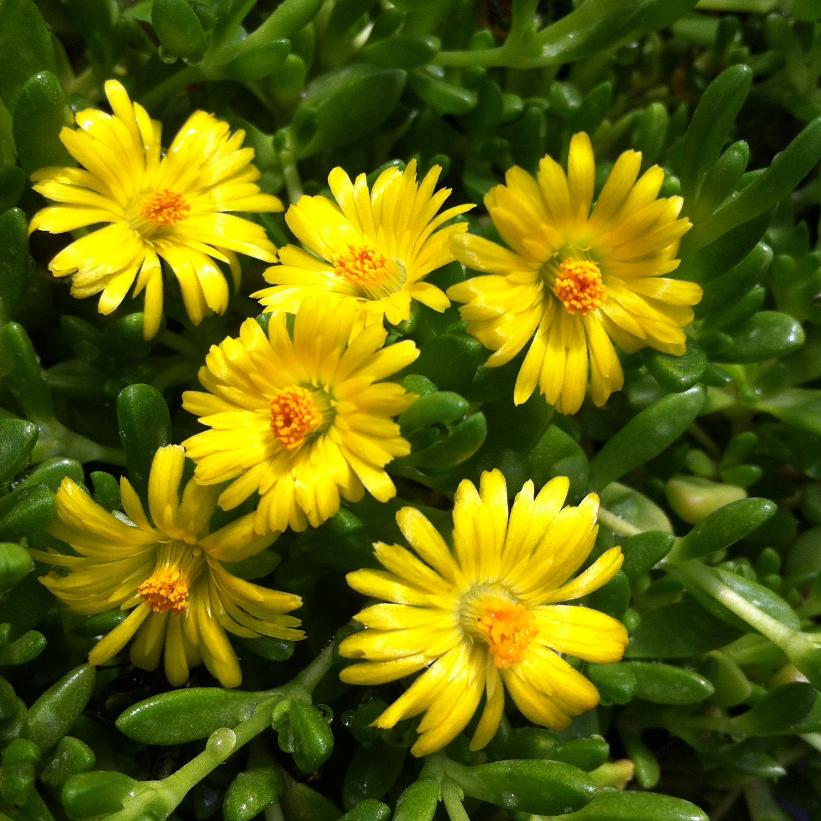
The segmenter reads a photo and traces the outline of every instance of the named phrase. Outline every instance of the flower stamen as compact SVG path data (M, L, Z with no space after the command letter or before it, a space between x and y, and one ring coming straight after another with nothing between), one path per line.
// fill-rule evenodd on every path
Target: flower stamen
M496 604L491 603L483 607L477 622L478 629L482 632L487 642L496 667L502 669L522 661L527 647L538 632L533 623L533 617L523 605L519 604L512 605L504 603Z
M552 289L554 294L562 303L566 311L572 315L579 313L585 315L599 308L604 302L606 293L599 266L595 262L586 259L566 258L560 264L554 278Z
M158 226L171 226L185 219L190 211L190 206L181 195L169 190L162 190L154 193L148 198L143 207L142 214L145 219Z
M337 257L334 261L334 274L346 281L364 296L370 299L380 299L397 291L403 285L403 278L397 265L391 262L377 249L365 245L357 246L349 244L347 254Z
M327 427L328 410L320 391L314 390L299 386L292 386L279 391L270 402L271 428L279 444L286 450L296 450L306 441L322 429Z
M146 580L138 588L138 593L154 613L164 613L170 611L177 615L183 613L189 606L189 581L186 575L177 567L162 565Z
M497 585L479 585L471 590L462 606L461 621L464 630L471 638L483 640L487 645L496 667L500 669L507 668L522 661L529 645L538 632L533 616L526 606L522 605L505 590Z

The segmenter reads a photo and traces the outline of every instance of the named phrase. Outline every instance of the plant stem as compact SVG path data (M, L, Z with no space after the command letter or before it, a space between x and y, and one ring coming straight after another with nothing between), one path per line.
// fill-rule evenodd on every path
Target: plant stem
M297 685L303 689L309 694L311 694L319 682L327 673L330 669L333 658L334 643L330 642L316 658L286 687L290 687Z
M156 337L156 342L165 346L185 356L198 356L198 352L195 345L186 337L172 331L164 330Z
M111 821L130 821L160 808L169 815L176 808L190 790L236 751L255 738L270 726L272 710L278 704L292 695L309 698L318 683L331 667L334 645L332 641L309 665L290 682L269 692L269 696L260 702L251 716L231 729L226 727L216 730L209 738L203 751L162 781L144 782L141 789L136 790L130 802L121 811L106 817ZM268 821L277 821L283 817L280 812L279 816L273 815Z
M719 821L730 810L741 794L740 788L727 792L724 797L716 806L711 814L711 821Z
M771 12L780 4L780 0L699 0L696 6L696 10L709 11L742 12L765 14Z
M789 817L780 808L773 797L769 787L760 780L754 780L743 788L744 795L752 821L789 821Z
M795 631L773 618L726 585L705 565L698 561L689 561L679 564L669 564L667 570L687 587L695 587L706 593L767 638L781 646L792 638Z
M642 530L616 514L601 506L598 512L598 521L618 535L625 536L632 536L643 532Z
M457 784L449 778L445 778L442 783L442 799L449 817L451 821L471 821L462 803L463 793Z
M264 812L265 821L285 821L279 801L278 802L266 808Z
M293 148L293 140L289 129L286 129L287 139L283 149L279 151L279 158L283 173L283 177L290 202L294 203L299 200L303 193L302 185L295 154Z
M92 67L88 66L81 72L73 77L69 83L66 91L72 94L82 95L93 99L95 97L96 85L96 79Z
M37 420L40 433L32 455L36 462L58 455L74 459L80 462L99 461L121 466L125 465L124 455L121 450L105 446L69 429L55 418Z
M699 424L693 423L687 430L704 448L711 457L718 460L721 456L721 451L713 440L703 429Z
M270 725L271 706L279 699L275 697L261 703L252 716L239 724L232 730L225 728L215 731L207 742L205 750L163 781L164 785L176 795L178 804L190 790L232 754L258 735Z
M173 74L157 85L142 97L142 104L149 110L159 105L172 96L180 91L188 85L202 78L202 72L199 66L189 65Z
M452 67L481 66L486 67L500 67L505 66L505 50L504 46L488 49L442 51L434 58L433 63L441 66Z
M821 650L808 635L786 625L771 616L723 583L715 571L698 561L692 560L679 564L672 562L666 565L667 572L686 587L699 589L713 598L776 645L803 674L817 687L821 681Z

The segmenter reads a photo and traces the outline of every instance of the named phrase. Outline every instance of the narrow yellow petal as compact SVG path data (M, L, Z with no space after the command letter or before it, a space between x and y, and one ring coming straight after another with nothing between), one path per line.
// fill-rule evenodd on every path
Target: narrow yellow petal
M587 219L593 196L595 177L595 164L592 146L588 134L581 132L573 135L571 139L568 158L568 183L572 209L577 219Z
M612 547L601 556L586 570L572 581L555 590L543 601L568 601L582 597L605 585L619 570L623 562L623 556L620 547Z
M476 751L482 749L492 740L500 724L504 709L504 687L497 671L490 667L486 685L486 703L481 717L469 745L470 751Z
M535 614L539 631L538 640L558 652L565 653L595 663L607 663L617 661L622 657L628 641L628 636L624 625L604 613L580 606L551 605L536 608Z
M166 532L177 530L177 516L179 504L179 486L184 466L185 454L182 446L170 445L159 448L153 457L148 486L148 498L150 513L156 527Z
M151 612L146 605L140 604L130 615L95 645L89 653L89 663L96 666L103 664L120 652L141 626Z

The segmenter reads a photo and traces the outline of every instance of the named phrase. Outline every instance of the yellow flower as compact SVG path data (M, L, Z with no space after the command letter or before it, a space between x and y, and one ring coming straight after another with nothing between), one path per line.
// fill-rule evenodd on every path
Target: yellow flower
M628 353L649 346L672 355L684 354L686 346L682 327L691 322L702 292L699 285L662 276L676 270L679 239L690 227L689 220L677 218L682 206L681 197L657 198L665 173L654 165L639 178L641 153L627 150L617 160L591 212L596 168L589 136L580 132L571 139L567 174L550 156L542 158L536 179L517 166L507 171L506 184L491 189L484 202L498 232L512 250L474 235L461 235L451 240L456 258L466 266L487 273L450 287L448 296L466 304L459 310L471 333L493 352L486 364L497 367L510 361L530 342L515 385L514 403L525 403L538 384L547 401L563 413L575 413L582 404L589 380L593 402L600 406L623 385L623 373L611 340Z
M453 551L426 517L414 508L403 508L397 515L398 526L416 554L401 546L376 543L375 554L385 570L361 570L347 574L349 584L362 595L386 601L366 608L355 617L366 629L345 639L338 648L343 656L366 660L341 671L344 682L371 686L392 681L426 668L408 689L375 720L378 727L390 728L402 719L425 713L418 726L420 735L411 752L423 756L442 748L464 729L485 695L484 709L469 746L474 750L484 747L495 734L503 713L505 688L527 720L558 730L569 725L570 718L598 704L596 687L558 655L562 652L597 664L620 660L628 640L624 626L609 616L585 607L554 604L580 598L608 582L623 564L620 547L611 548L573 581L567 581L587 559L596 538L598 498L592 493L576 507L562 507L570 483L563 477L551 480L534 499L534 483L526 482L509 512L506 482L499 470L482 473L479 492L467 479L458 486L453 511Z
M96 644L89 654L89 662L97 666L109 660L136 636L130 650L131 661L142 669L155 670L164 654L164 670L171 685L180 686L188 679L189 668L202 662L224 687L237 687L241 681L241 669L225 631L247 638L266 636L294 640L304 638L299 619L285 614L301 605L301 597L257 586L230 574L222 562L241 560L267 547L276 537L254 534L251 513L209 534L208 525L216 506L214 492L189 480L178 495L186 456L181 446L160 447L152 463L148 488L149 519L132 485L123 477L119 483L125 515L109 513L72 480L65 477L56 495L56 517L48 531L72 547L76 555L31 550L36 559L64 568L64 574L51 573L40 580L73 611L90 616L118 608L132 611L122 622Z
M42 209L33 218L29 229L58 233L105 224L75 241L53 258L49 267L54 276L73 276L71 293L78 299L101 293L97 310L107 316L120 305L135 280L134 296L145 290L145 338L154 337L161 321L163 294L161 260L165 260L179 282L186 311L195 325L209 312L224 313L229 299L229 287L216 260L229 264L236 283L240 275L236 251L271 263L275 258L275 249L260 226L227 212L270 212L283 210L279 198L261 193L256 183L261 173L251 164L254 149L241 147L245 132L229 133L229 125L200 110L192 113L163 156L160 127L138 103L132 103L120 82L110 80L104 86L113 115L92 109L76 114L77 130L62 128L60 139L82 168L43 167L33 175L34 189L57 204Z
M382 172L369 192L365 174L360 174L353 183L342 168L334 168L327 179L338 206L323 196L304 196L287 210L286 223L310 253L290 244L279 251L279 264L267 269L264 278L274 286L252 294L270 311L294 312L305 298L312 296L328 297L332 295L356 300L365 310L365 316L396 324L409 318L413 299L437 311L444 311L450 304L443 291L423 280L432 272L454 260L449 244L450 237L467 229L466 224L443 225L455 216L471 209L473 205L458 205L437 214L451 189L434 190L441 168L435 165L418 185L416 178L416 163L412 160L403 172L394 167Z
M257 532L319 525L339 511L340 497L357 502L366 490L381 502L395 495L395 486L383 468L396 457L407 455L411 448L392 419L409 406L414 397L398 384L380 381L412 363L419 354L412 340L383 347L387 334L381 324L360 328L356 302L330 303L312 299L302 304L295 317L292 338L285 313L271 316L267 335L253 318L243 322L239 338L229 338L211 349L198 378L208 392L184 392L182 406L211 428L185 441L189 456L197 463L195 479L203 485L214 485L233 480L218 498L223 509L233 509L256 491L260 497L255 523Z

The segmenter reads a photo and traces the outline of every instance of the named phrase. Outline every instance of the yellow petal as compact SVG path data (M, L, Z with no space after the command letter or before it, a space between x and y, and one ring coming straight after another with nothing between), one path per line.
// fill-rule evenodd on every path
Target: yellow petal
M504 687L497 671L489 666L486 684L486 701L484 709L473 736L470 741L469 750L474 751L482 749L490 742L497 732L504 710Z
M427 655L416 655L388 661L358 663L345 668L340 673L340 678L343 682L360 685L377 685L393 681L416 672L428 664L430 660Z
M579 606L551 605L537 608L533 611L539 631L538 640L558 652L568 654L595 663L606 663L618 661L622 658L628 639L627 631L622 624L610 616L595 610Z
M587 218L592 200L595 180L595 164L592 146L588 134L581 132L573 135L571 139L568 157L568 184L571 201L571 206L576 218L583 220Z
M468 663L460 676L451 680L446 688L438 693L436 700L428 710L419 725L420 736L410 750L413 755L419 757L427 755L443 748L461 732L477 709L484 687L484 677L479 654L474 654L474 658Z
M154 670L158 665L162 653L166 632L166 628L169 617L169 613L152 613L139 631L130 649L130 659L136 666L146 670Z
M400 604L417 605L425 605L429 603L428 595L415 587L403 582L392 574L381 570L356 570L345 575L349 585L355 590L363 595L378 599L382 599Z
M165 645L164 666L166 677L172 686L181 687L189 678L189 668L182 625L182 617L172 617L169 621Z
M522 677L515 667L502 670L502 675L505 685L517 707L525 718L538 725L547 727L554 730L562 730L570 724L570 717L564 712L543 692L538 691Z
M624 559L620 547L612 547L601 556L586 570L572 581L564 585L553 592L542 601L548 602L557 601L567 601L580 598L601 587L611 580L621 567Z
M166 532L176 530L179 501L179 486L184 466L185 452L181 446L170 445L159 448L153 457L148 486L148 498L150 513L156 527Z
M432 567L443 577L450 581L454 580L458 572L458 567L449 548L439 533L430 521L418 509L406 507L397 512L396 519L404 537L422 559Z
M465 233L452 236L450 242L451 248L457 260L468 268L488 273L504 275L518 269L528 267L527 263L521 257L498 244L478 236ZM452 287L449 293L455 299L462 301L460 290L457 285ZM460 294L458 297L452 294Z
M459 663L463 661L464 651L460 648L454 648L435 662L421 675L413 683L405 692L380 714L374 723L381 728L391 728L399 721L413 716L427 709L438 694L447 685Z
M134 635L151 612L148 606L141 603L130 615L95 645L89 653L89 663L95 666L103 664L122 650L122 649Z

